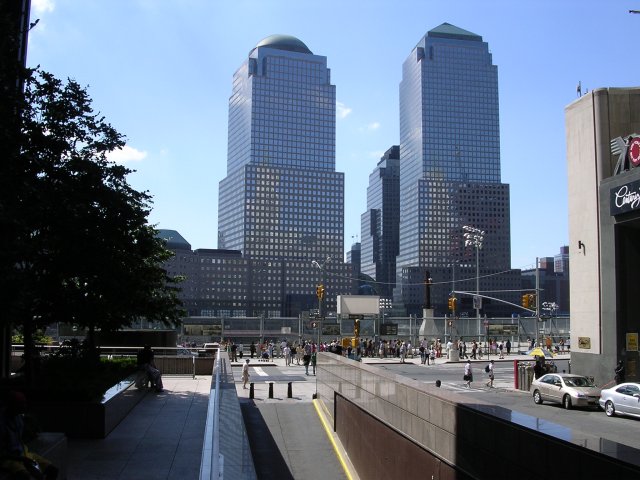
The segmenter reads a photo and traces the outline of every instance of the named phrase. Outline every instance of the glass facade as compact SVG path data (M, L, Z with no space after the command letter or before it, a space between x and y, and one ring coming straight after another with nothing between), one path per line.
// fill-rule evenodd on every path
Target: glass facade
M424 301L424 287L415 281L429 270L435 283L453 280L453 266L462 269L475 264L476 248L464 246L463 226L467 225L485 231L483 247L479 252L481 275L510 270L510 231L509 186L501 183L498 84L497 71L487 45L480 36L446 23L428 32L418 43L404 63L400 91L400 245L396 271L398 286L395 292L396 301L403 302L413 314L419 312ZM446 313L447 296L452 287L448 286L432 299L436 313ZM492 289L505 280L491 280L482 280L483 289ZM518 300L514 294L505 294L510 300ZM434 272L439 272L440 278L433 277Z
M335 170L335 127L336 115L335 86L331 84L326 57L315 55L297 38L286 36L272 36L261 41L249 54L247 59L234 75L229 107L227 176L221 181L219 191L218 248L240 250L246 259L282 262L283 293L279 297L308 299L315 297L315 284L325 281L329 305L335 306L335 294L350 294L352 283L342 259L344 223L344 174Z
M361 272L376 280L377 291L382 297L391 299L395 281L396 257L398 253L399 237L399 187L400 171L399 146L393 146L384 155L373 172L369 175L369 184L367 190L367 210L361 217Z

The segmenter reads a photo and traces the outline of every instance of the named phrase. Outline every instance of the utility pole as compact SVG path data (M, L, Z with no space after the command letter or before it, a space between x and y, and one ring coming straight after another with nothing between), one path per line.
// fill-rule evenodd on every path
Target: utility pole
M540 289L539 280L539 259L540 258L536 257L536 272L535 279L536 283L535 290L535 305L536 341L538 346L542 346L539 340L539 326L540 320L539 297L539 293Z

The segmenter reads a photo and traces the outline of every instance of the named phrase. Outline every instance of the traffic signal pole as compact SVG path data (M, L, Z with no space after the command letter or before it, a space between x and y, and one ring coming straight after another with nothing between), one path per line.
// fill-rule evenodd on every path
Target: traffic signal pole
M539 329L540 319L540 313L539 292L540 288L539 281L540 283L539 276L539 259L540 258L536 257L536 283L535 292L536 290L535 299L535 305L536 327L536 332L537 346L542 346L539 339L539 335L540 327Z

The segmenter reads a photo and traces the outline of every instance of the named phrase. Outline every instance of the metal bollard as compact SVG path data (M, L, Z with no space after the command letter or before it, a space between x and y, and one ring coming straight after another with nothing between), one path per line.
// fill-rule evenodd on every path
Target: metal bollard
M254 399L254 383L250 383L250 387L249 396L250 399Z
M269 393L268 398L273 399L273 382L270 382L269 385Z
M287 398L292 398L292 382L288 382L288 385Z

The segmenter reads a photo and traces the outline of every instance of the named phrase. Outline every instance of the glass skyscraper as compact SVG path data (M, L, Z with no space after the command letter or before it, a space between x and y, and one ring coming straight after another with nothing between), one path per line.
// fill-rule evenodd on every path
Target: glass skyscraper
M367 211L361 215L361 264L360 271L376 280L376 291L382 297L392 299L396 276L396 258L398 254L399 236L399 187L400 169L399 146L396 145L387 150L369 177L369 184L367 188Z
M232 92L229 102L227 175L219 184L218 248L240 250L245 258L264 261L265 272L277 265L282 278L258 280L253 288L253 296L276 299L306 309L315 296L316 283L325 282L329 306L335 306L335 294L350 293L351 284L343 261L344 209L344 174L335 171L335 143L336 101L335 86L331 84L326 57L313 54L303 42L293 36L273 35L258 43L234 75ZM297 308L292 308L282 314L295 312Z
M424 303L424 280L427 270L433 279L432 300L437 314L446 313L447 298L451 289L475 291L476 265L476 250L464 243L463 226L470 226L484 231L484 240L479 259L482 290L505 290L518 284L518 275L510 270L510 229L509 186L501 183L498 84L498 73L487 44L480 36L449 24L445 23L427 33L418 43L404 63L400 92L400 241L396 272L398 285L395 292L395 300L404 304L409 313L419 313ZM510 312L514 309L497 303L484 302L483 313L496 314ZM472 312L471 297L461 297L460 309ZM514 293L489 295L515 302L518 297Z

